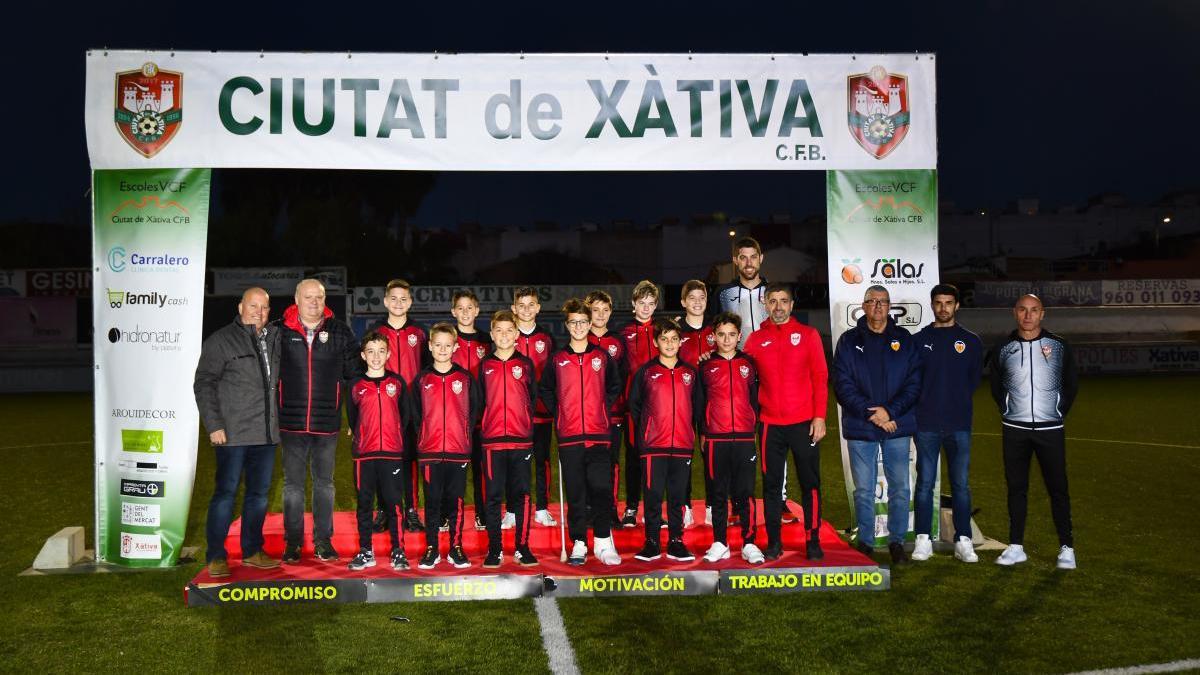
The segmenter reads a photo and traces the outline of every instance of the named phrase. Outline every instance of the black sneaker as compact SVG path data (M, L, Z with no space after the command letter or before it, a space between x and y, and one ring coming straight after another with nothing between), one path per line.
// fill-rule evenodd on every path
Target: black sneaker
M398 548L394 548L390 556L392 569L395 570L401 571L410 569L410 565L403 550Z
M425 551L418 564L419 569L433 569L441 560L436 548L432 546L427 546Z
M765 561L772 561L777 560L782 556L783 552L782 542L776 541L774 542L768 542L767 546L762 550Z
M819 541L814 538L810 538L806 546L806 554L808 559L814 561L821 560L825 557Z
M866 556L871 557L874 553L874 548L872 545L865 542L861 540L858 540L855 545L855 549L859 552Z
M405 532L416 533L423 532L424 528L417 511L415 508L411 508L406 511L403 524Z
M298 564L301 560L301 547L298 545L290 545L289 543L286 547L280 562L287 564Z
M499 568L502 563L502 552L499 550L489 550L489 551L482 565L485 568L492 569Z
M533 566L538 564L538 560L532 553L527 545L517 547L514 557L515 561L520 565L525 566Z
M486 526L484 522L480 516L476 515L474 521L476 531L486 531Z
M340 560L336 551L328 541L316 543L314 547L314 554L316 558L324 562L330 562Z
M380 509L382 510L377 511L373 524L373 532L382 533L388 530L388 511Z
M459 546L452 547L449 553L448 559L454 567L461 569L470 567L471 564L460 544Z
M902 566L910 564L910 558L904 549L903 545L898 542L890 542L888 548L893 566Z
M348 564L348 570L357 571L376 566L376 560L373 551L364 549L354 556Z
M684 562L694 561L696 556L686 547L681 539L673 539L668 542L667 551L667 558L673 560Z
M661 549L658 542L647 540L642 548L634 557L638 560L648 562L658 560L661 556Z
M633 528L637 526L636 517L637 511L634 509L627 508L624 512L623 516L620 521L621 528Z

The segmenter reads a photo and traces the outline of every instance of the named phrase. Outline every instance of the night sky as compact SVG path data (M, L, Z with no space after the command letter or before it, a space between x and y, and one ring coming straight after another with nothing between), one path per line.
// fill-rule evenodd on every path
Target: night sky
M213 50L429 52L766 52L855 53L929 51L937 54L940 195L963 208L1001 207L1019 197L1039 197L1047 207L1081 203L1101 192L1122 192L1137 204L1151 202L1169 191L1200 189L1200 139L1192 128L1200 105L1199 3L1157 0L1115 3L1019 3L995 0L954 3L852 2L800 3L488 3L435 13L397 3L290 3L274 9L250 3L96 3L82 14L45 2L40 9L6 9L8 80L14 95L3 108L7 183L0 206L0 221L86 222L88 168L82 116L84 52L90 47ZM621 217L640 222L712 212L761 217L784 212L800 217L823 210L823 175L819 172L702 173L442 174L415 217L420 225L446 225L469 219L487 224L525 224L540 220L607 223Z

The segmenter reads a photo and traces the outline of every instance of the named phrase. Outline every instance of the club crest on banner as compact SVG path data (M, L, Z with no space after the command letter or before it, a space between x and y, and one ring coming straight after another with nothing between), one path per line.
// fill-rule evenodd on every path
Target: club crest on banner
M135 150L148 159L153 157L165 147L177 133L182 121L182 73L160 70L156 64L147 61L139 70L118 72L115 79L115 124L122 138Z
M416 335L410 333L407 338L407 342L410 347L417 347L418 339Z
M599 356L591 358L591 366L595 372L600 372L602 365L602 360Z
M801 338L801 333L792 333L790 336L790 341L793 346L799 345Z
M523 374L523 369L520 365L515 365L511 371L513 376L515 380L520 380Z
M741 365L739 368L739 372L743 379L747 379L750 373L750 368L746 365Z
M965 351L966 347L965 343L961 340L957 340L954 344L954 348L957 353L961 354Z
M545 352L545 342L541 340L535 341L535 348L536 352L540 354Z
M394 398L397 393L397 387L395 383L389 383L385 387L385 391L388 397Z
M898 352L900 349L900 342L897 340L892 340L890 343L890 347L894 352Z
M462 393L463 388L463 384L461 380L456 380L452 382L451 387L453 393L457 395Z
M898 146L907 134L910 119L908 81L906 76L887 72L882 66L876 65L867 73L851 75L847 78L848 118L849 131L859 145L876 159L883 159Z

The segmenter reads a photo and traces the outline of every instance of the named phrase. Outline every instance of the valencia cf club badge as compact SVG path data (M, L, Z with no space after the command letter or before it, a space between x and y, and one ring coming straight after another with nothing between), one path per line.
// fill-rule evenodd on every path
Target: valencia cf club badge
M877 159L883 159L901 143L908 131L910 119L908 81L905 76L887 72L882 66L877 65L868 72L849 76L847 80L848 110L848 125L850 133L863 149Z
M894 352L898 352L900 349L900 342L897 340L892 340L890 343L890 347Z
M452 382L451 388L454 394L458 395L462 393L463 388L463 384L461 380L456 380Z
M961 354L965 351L966 347L965 343L961 340L957 340L954 344L954 348L957 353Z
M416 335L410 333L407 338L407 342L410 348L413 347L417 347L418 339Z
M793 346L799 345L801 338L801 333L792 333L790 336L790 341Z
M511 371L513 376L515 380L520 380L523 374L523 368L518 365L513 367Z
M395 383L388 383L385 387L385 392L389 397L394 398L397 393L397 388Z
M591 366L595 372L599 372L603 364L602 360L599 356L591 358Z
M115 123L122 138L135 150L147 159L155 156L169 143L179 130L182 120L182 73L160 70L156 64L148 62L141 69L116 73L115 86Z
M326 331L321 331L318 335L319 341L323 344L327 343L329 339L329 333Z

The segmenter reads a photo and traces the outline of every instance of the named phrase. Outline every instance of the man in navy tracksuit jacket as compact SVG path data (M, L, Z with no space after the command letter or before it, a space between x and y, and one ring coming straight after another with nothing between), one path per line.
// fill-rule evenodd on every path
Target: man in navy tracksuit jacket
M972 418L972 396L980 381L984 350L979 336L956 323L955 317L959 304L957 287L941 283L931 290L931 300L935 321L914 335L922 370L922 388L916 411L918 432L916 436L917 470L914 500L916 540L912 556L914 560L926 560L932 555L931 528L934 516L934 485L938 472L938 459L942 447L946 452L953 502L955 557L966 562L978 562L971 541L971 497L968 480Z
M834 351L834 386L836 395L843 408L842 433L848 443L853 479L859 550L866 554L872 553L875 536L875 510L874 497L877 481L877 457L881 451L888 486L888 513L887 524L889 549L894 565L909 561L902 545L908 528L909 482L909 452L912 436L916 431L915 407L920 390L920 362L912 336L889 317L890 297L886 288L875 285L866 290L863 304L864 314L853 328L842 334Z

